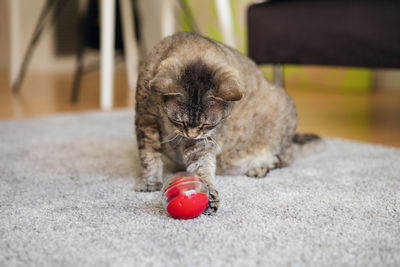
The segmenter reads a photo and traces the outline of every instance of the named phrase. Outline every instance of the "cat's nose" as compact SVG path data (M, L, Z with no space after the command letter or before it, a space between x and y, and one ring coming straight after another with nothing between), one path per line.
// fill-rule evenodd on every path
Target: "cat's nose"
M198 132L196 128L190 128L187 130L187 134L189 138L194 138L198 136Z

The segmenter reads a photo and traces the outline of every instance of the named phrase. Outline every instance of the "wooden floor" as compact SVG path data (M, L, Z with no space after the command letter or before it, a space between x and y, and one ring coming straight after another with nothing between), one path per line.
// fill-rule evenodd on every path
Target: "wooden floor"
M343 138L378 143L390 146L400 147L400 90L395 92L387 92L378 90L374 93L352 94L337 93L325 90L321 91L311 89L300 88L295 85L287 84L288 93L295 99L299 114L299 131L312 132L325 136ZM0 118L17 118L47 115L61 112L99 109L99 72L84 74L81 87L80 98L77 103L70 103L69 98L72 81L72 75L63 74L53 75L29 75L25 78L21 90L18 94L12 93L8 82L8 76L4 73L0 75ZM114 107L133 107L134 100L127 87L126 77L122 68L116 68Z

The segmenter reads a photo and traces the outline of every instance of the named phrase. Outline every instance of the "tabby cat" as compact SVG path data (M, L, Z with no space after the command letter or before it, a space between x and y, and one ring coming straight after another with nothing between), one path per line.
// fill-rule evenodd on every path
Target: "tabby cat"
M136 105L136 131L142 170L142 181L135 186L137 191L156 191L162 187L163 164L162 155L167 156L179 166L192 174L202 178L209 188L209 205L205 213L215 213L219 206L219 195L213 183L215 174L238 175L246 175L252 177L264 177L271 169L286 166L292 162L295 152L301 150L305 143L319 138L314 135L305 135L295 134L297 123L297 114L294 102L283 89L270 83L253 61L228 46L193 33L177 33L162 40L152 51L141 67L137 84Z

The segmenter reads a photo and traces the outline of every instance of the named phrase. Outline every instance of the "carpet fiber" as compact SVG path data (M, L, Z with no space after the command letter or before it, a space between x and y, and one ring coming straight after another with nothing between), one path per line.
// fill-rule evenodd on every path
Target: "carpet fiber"
M151 266L221 266L346 265L369 266L400 265L400 149L334 139L325 140L325 145L319 152L298 160L290 167L273 171L264 179L216 176L216 184L222 200L220 211L214 216L203 216L187 221L171 219L162 208L159 193L135 193L133 189L138 172L137 152L133 135L133 111L119 110L107 113L95 112L79 113L32 119L0 121L0 266Z

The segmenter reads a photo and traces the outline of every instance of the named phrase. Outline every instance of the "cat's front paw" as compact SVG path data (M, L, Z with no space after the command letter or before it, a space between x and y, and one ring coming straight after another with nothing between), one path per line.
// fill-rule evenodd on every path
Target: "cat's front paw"
M255 167L257 168L250 169L246 174L246 176L251 177L257 178L261 178L265 177L268 173L270 169L267 167Z
M208 215L212 215L216 213L219 208L220 202L220 200L218 192L214 187L210 187L209 185L209 192L208 196L209 200L207 207L203 213L204 214Z
M152 192L161 190L161 189L163 185L161 182L152 182L154 183L144 182L143 181L136 184L134 190L137 192Z

